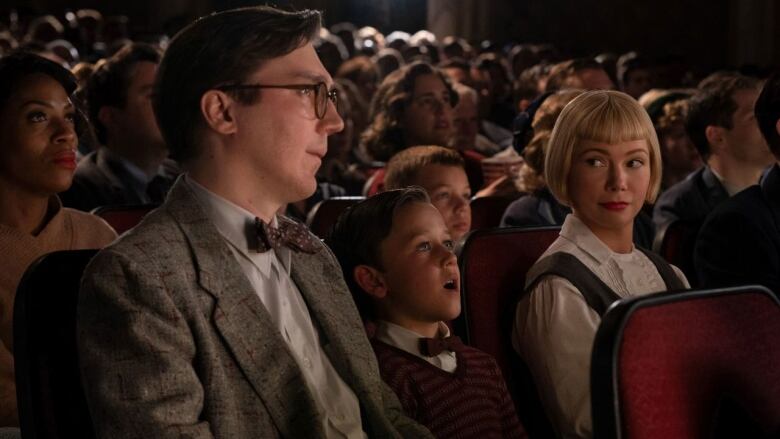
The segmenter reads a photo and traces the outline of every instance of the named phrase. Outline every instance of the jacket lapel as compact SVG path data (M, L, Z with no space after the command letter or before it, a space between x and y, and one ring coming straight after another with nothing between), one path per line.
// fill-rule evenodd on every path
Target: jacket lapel
M362 397L361 393L367 393L380 388L380 379L375 357L369 343L359 315L341 275L341 271L337 264L327 264L327 256L306 254L293 252L291 260L291 277L305 299L312 319L319 330L322 347L334 367L342 378L362 402L371 399ZM319 253L330 251L323 247Z
M177 221L189 240L198 276L198 282L216 301L212 317L214 325L256 393L263 401L281 435L287 437L310 437L320 435L320 430L311 431L320 423L311 421L321 417L317 412L314 402L298 366L266 309L216 228L208 218L182 177L172 187L167 202L163 206Z
M780 165L775 164L765 176L761 183L762 190L765 196L770 210L772 214L777 234L776 236L780 236Z

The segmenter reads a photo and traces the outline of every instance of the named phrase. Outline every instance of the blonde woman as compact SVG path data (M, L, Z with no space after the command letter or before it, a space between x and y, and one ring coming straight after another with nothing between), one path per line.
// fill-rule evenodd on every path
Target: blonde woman
M545 179L550 190L557 200L573 211L565 219L559 237L530 270L527 277L526 294L518 305L512 337L515 348L528 365L549 418L561 437L592 437L589 378L591 347L601 316L611 302L625 297L688 287L687 281L681 272L650 252L635 247L632 238L635 219L645 202L653 202L658 193L661 179L661 158L657 136L646 112L633 98L619 91L589 91L573 99L563 110L552 132L545 162Z

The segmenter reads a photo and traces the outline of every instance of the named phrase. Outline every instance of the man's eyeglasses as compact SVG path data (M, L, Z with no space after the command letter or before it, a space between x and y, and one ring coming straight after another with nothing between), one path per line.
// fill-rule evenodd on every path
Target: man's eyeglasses
M284 89L299 90L303 93L314 93L314 101L315 113L318 119L323 119L326 114L328 106L328 100L332 101L338 112L338 93L336 89L328 90L327 86L323 81L315 84L301 84L279 85L247 84L240 84L226 85L215 88L222 91L237 90L262 89Z

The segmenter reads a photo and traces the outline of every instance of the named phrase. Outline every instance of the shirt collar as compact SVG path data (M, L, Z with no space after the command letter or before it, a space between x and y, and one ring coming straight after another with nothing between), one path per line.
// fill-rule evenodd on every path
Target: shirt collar
M290 274L291 252L285 248L259 253L249 248L248 237L252 233L254 233L256 216L250 212L209 190L185 174L183 181L191 187L196 197L219 232L233 247L246 257L266 276L270 276L272 260L276 259L281 263L283 271ZM279 223L275 215L271 222L272 227L277 227ZM276 254L276 258L271 257Z
M565 219L561 229L560 236L570 241L586 254L594 260L599 266L620 255L617 259L624 259L625 257L614 252L591 231L589 227L573 214L568 214ZM632 243L632 254L637 250Z
M393 323L382 320L378 320L375 335L376 339L386 344L393 346L416 356L423 358L420 352L420 340L423 336L413 331ZM450 331L445 323L439 321L439 336L443 338L450 336ZM439 355L453 354L452 352L446 351Z

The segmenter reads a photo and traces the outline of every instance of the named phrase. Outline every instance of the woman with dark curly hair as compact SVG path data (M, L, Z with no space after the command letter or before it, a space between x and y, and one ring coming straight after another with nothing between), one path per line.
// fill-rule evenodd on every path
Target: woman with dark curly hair
M361 149L375 161L386 162L396 153L411 146L422 145L432 145L447 146L453 134L452 110L458 100L458 96L445 74L435 67L427 63L418 62L403 67L387 76L382 83L373 98L370 111L370 122L361 139Z

